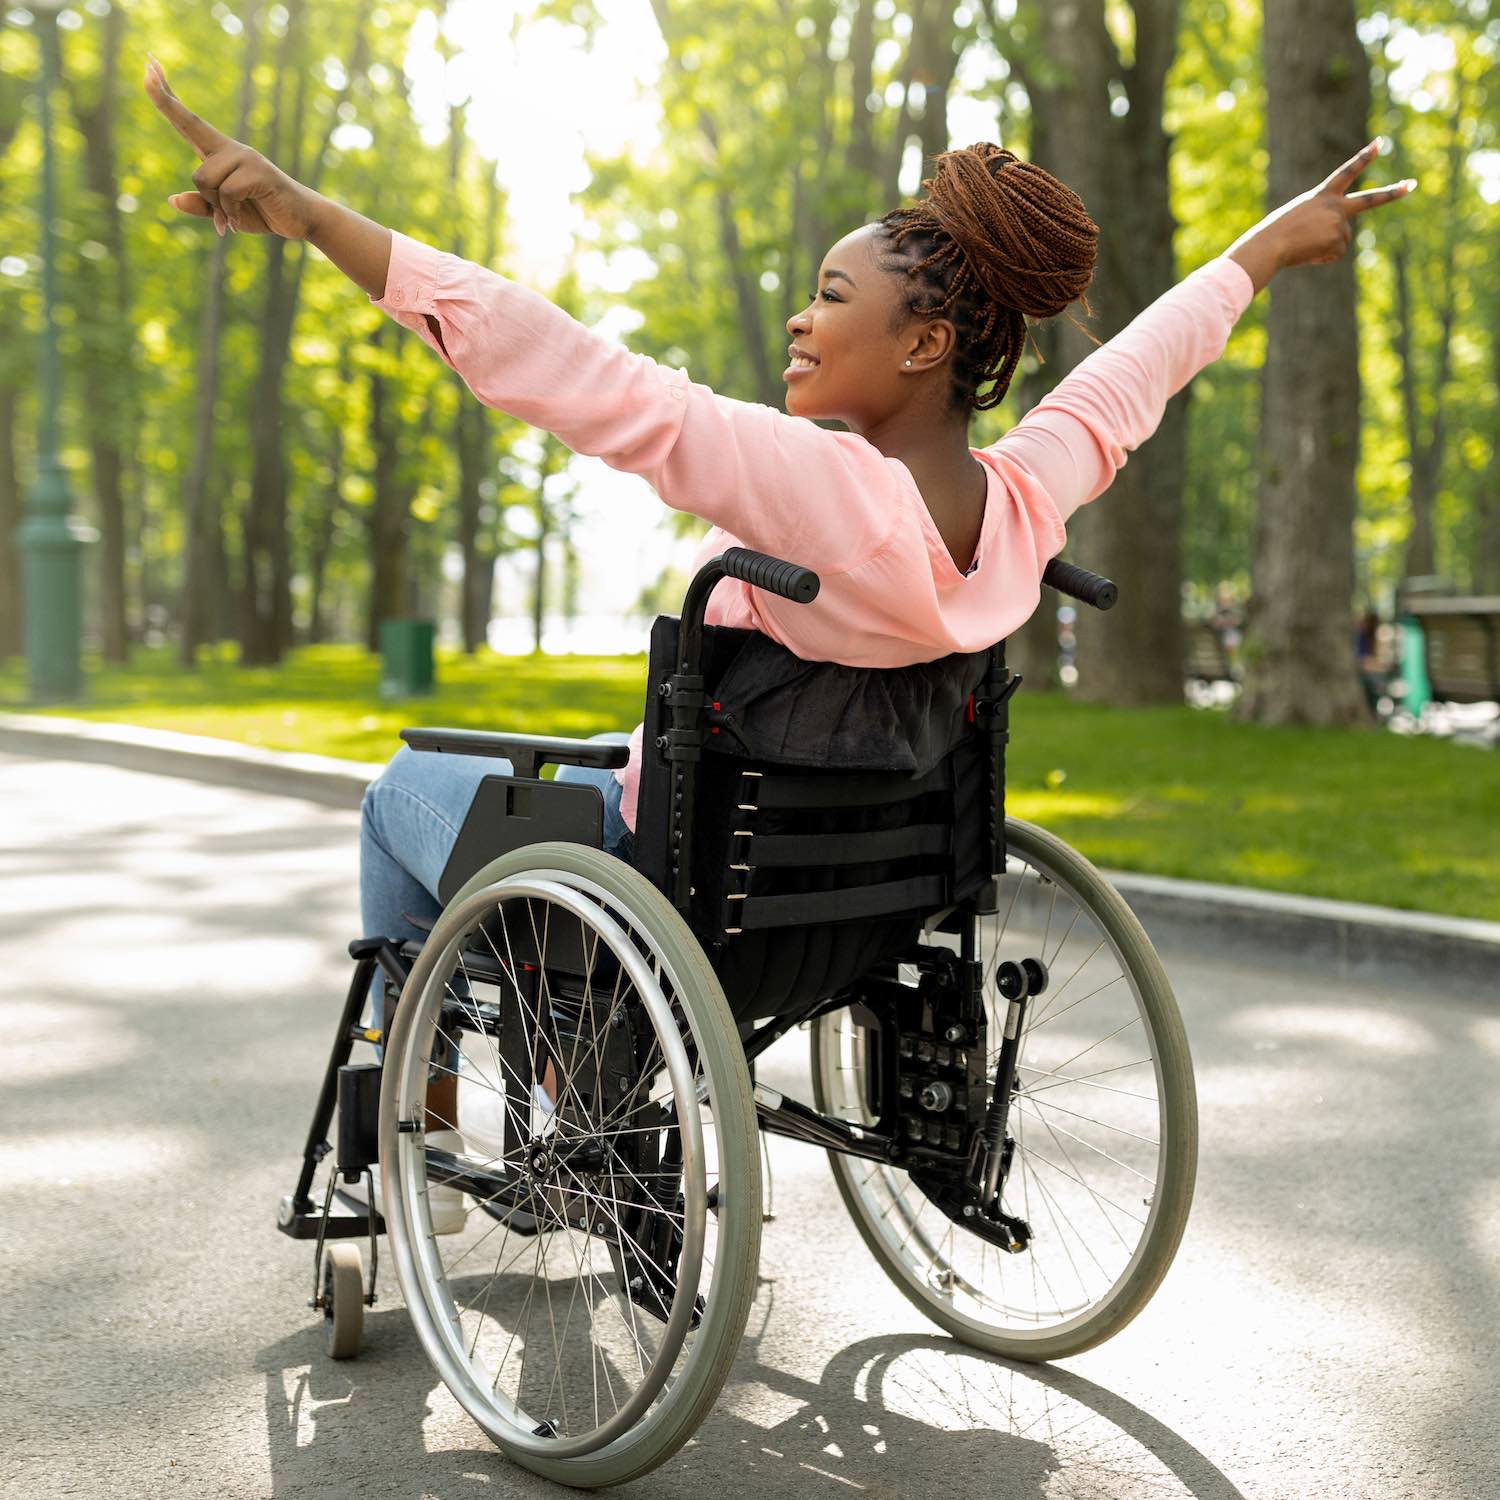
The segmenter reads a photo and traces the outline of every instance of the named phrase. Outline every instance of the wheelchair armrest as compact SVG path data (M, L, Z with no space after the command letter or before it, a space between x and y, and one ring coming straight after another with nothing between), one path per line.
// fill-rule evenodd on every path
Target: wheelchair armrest
M501 757L510 760L515 776L535 778L544 764L568 764L600 769L616 769L624 767L629 757L629 745L620 743L512 733L506 734L455 728L408 728L400 731L400 736L413 750L466 755Z

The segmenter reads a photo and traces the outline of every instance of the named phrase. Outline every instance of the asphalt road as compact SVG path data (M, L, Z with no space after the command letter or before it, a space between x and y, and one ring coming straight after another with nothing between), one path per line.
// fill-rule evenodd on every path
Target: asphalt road
M669 1496L1139 1497L1482 1497L1500 1494L1496 1338L1500 1297L1500 1005L1481 994L1333 983L1277 954L1260 970L1168 954L1195 1050L1203 1131L1197 1206L1176 1265L1148 1311L1108 1346L1052 1367L1016 1367L968 1352L935 1332L883 1279L849 1225L819 1154L790 1142L773 1143L776 1221L767 1226L759 1297L732 1381L693 1446L627 1493ZM0 755L0 1048L5 1084L0 1096L0 1494L7 1496L525 1496L563 1492L507 1464L429 1372L388 1273L358 1361L329 1363L307 1307L312 1252L274 1232L275 1202L290 1186L347 969L342 946L356 930L354 816L295 801L95 766ZM761 1076L794 1093L805 1074L805 1035L793 1033Z

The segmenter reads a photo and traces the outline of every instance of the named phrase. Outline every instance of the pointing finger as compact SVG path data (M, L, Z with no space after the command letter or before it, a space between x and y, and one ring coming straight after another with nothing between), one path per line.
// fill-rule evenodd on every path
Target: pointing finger
M1323 185L1325 189L1335 191L1342 195L1348 191L1367 168L1388 145L1384 137L1379 137L1370 142L1329 176Z
M231 143L229 138L185 106L172 90L158 61L148 54L145 81L146 92L156 107L193 148L203 158Z
M1417 179L1406 179L1390 186L1371 189L1347 195L1344 200L1348 211L1352 215L1365 212L1372 208L1406 197L1417 189Z

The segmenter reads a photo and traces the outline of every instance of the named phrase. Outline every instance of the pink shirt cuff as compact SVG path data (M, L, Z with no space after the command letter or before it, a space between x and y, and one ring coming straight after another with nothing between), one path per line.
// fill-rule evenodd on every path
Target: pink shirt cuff
M434 310L436 291L441 279L443 253L398 231L392 231L392 242L386 287L382 296L369 298L372 304L388 312L424 315Z

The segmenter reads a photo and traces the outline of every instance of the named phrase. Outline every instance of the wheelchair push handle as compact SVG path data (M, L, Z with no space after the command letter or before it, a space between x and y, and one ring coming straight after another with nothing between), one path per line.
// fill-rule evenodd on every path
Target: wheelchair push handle
M731 547L722 554L723 576L739 580L765 591L801 604L811 603L817 596L820 588L819 576L810 569L750 549Z
M820 587L819 576L810 569L750 549L732 547L704 562L689 584L682 604L678 655L680 673L695 674L699 671L702 633L708 597L718 582L727 577L746 582L753 586L800 604L808 604L817 597Z
M1073 564L1054 558L1047 563L1041 581L1056 590L1102 610L1112 609L1118 599L1118 587L1113 581Z

